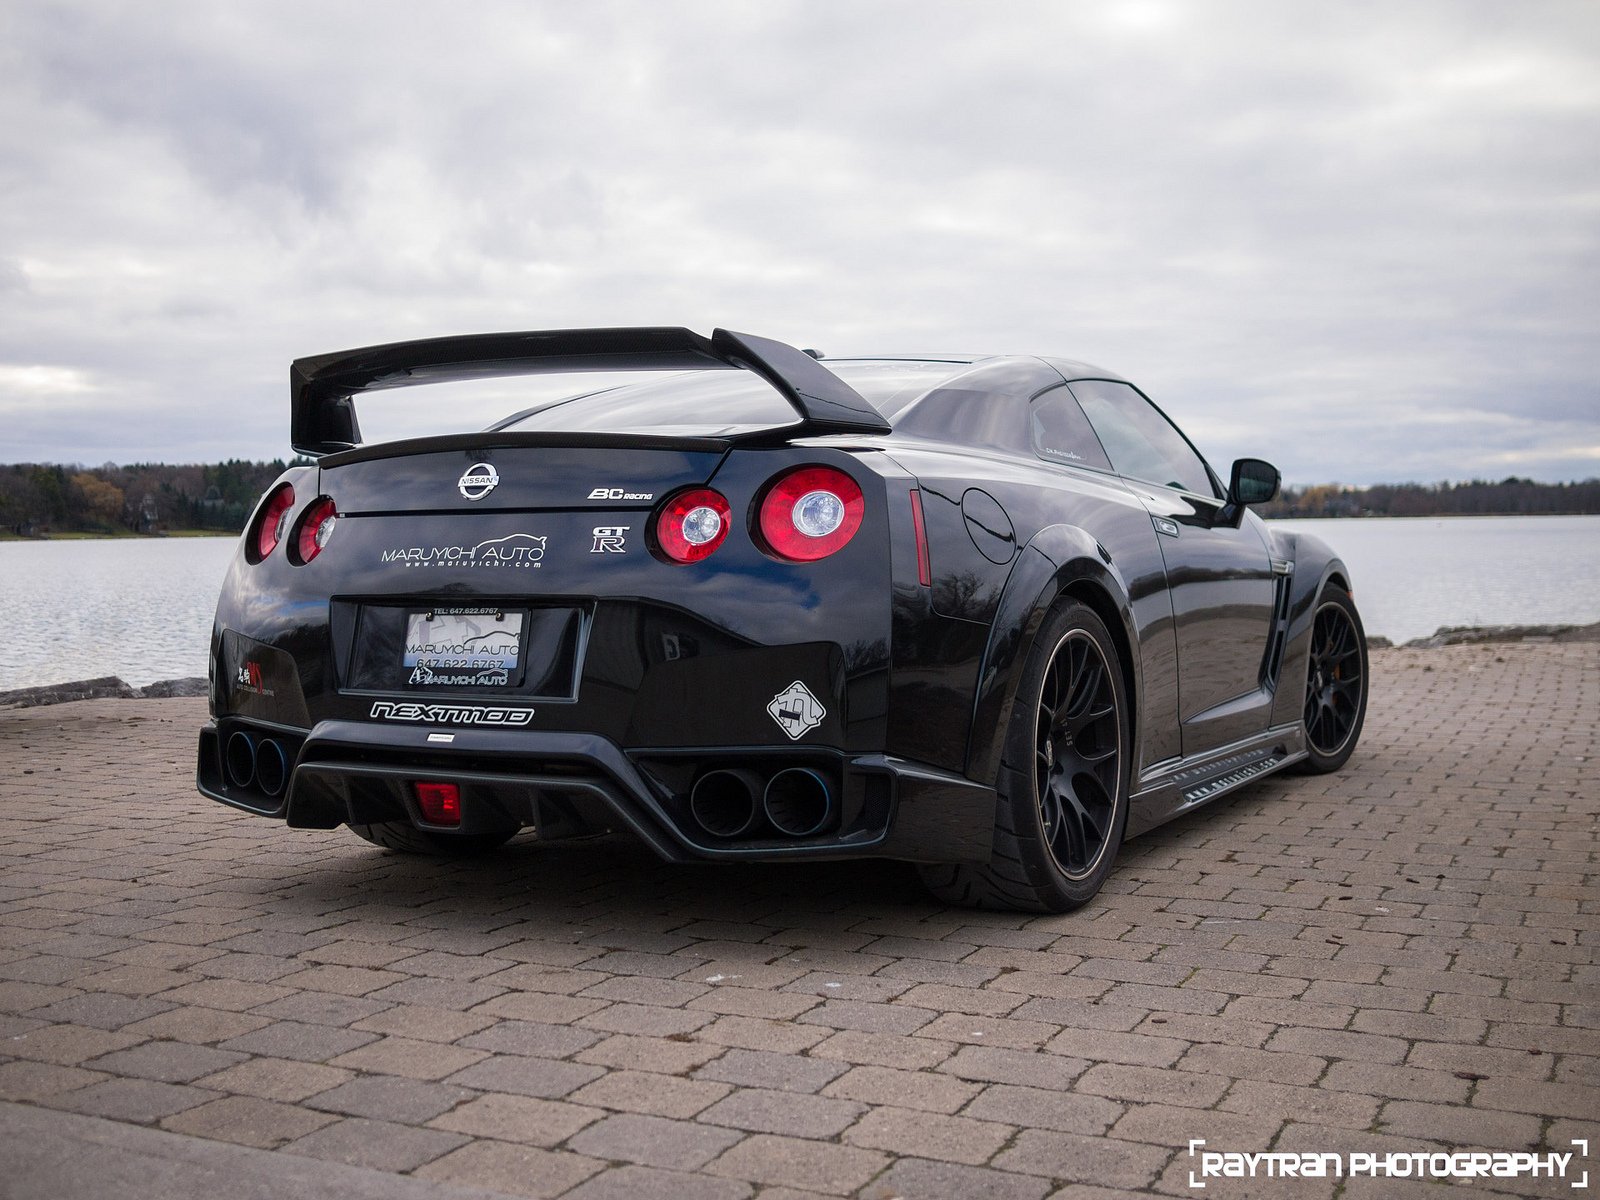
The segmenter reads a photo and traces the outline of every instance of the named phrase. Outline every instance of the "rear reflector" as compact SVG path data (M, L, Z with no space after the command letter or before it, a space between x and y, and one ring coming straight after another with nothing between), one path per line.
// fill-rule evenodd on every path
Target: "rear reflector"
M931 586L931 566L923 512L919 489L912 489L910 495L917 556L919 583L925 587Z
M460 825L461 813L459 788L456 784L437 782L416 782L413 788L424 819L433 825Z

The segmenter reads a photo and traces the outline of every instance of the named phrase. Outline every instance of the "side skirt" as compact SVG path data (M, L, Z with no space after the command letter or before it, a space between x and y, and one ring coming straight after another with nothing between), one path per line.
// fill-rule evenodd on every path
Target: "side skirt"
M1305 758L1304 730L1297 724L1281 726L1190 759L1172 760L1144 771L1132 800L1126 837L1133 837Z

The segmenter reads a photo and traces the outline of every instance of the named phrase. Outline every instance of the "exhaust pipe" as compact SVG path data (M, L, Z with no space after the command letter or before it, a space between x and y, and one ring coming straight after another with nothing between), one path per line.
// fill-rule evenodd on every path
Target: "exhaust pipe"
M224 757L226 769L229 778L236 787L243 789L249 788L254 783L256 767L256 749L254 739L246 732L236 731L227 740Z
M821 831L833 817L833 799L827 781L815 771L807 768L791 768L778 772L768 783L764 793L763 806L769 822L782 833L792 837L806 837Z
M690 796L690 811L693 818L702 829L716 837L731 838L744 834L754 825L757 815L756 792L760 784L759 778L749 771L737 769L719 769L706 772L694 783Z
M264 739L256 745L254 765L257 786L267 797L277 797L283 790L288 780L289 766L286 752L282 744L274 739Z

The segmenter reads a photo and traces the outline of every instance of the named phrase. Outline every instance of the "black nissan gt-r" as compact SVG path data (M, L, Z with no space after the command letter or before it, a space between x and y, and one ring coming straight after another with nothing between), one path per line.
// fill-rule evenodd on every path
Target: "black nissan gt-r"
M917 862L931 891L948 902L1053 912L1080 906L1103 885L1123 840L1278 769L1335 770L1349 758L1364 722L1366 645L1345 565L1318 539L1269 529L1248 507L1276 495L1279 473L1262 460L1239 459L1225 484L1168 418L1130 383L1103 369L1050 357L968 355L831 359L742 333L633 328L476 335L407 342L301 359L292 364L292 445L315 463L293 467L262 497L224 582L211 641L211 720L199 735L198 786L207 797L302 829L340 826L391 849L448 855L493 849L523 829L546 841L626 830L671 862L880 856ZM528 407L485 430L363 445L355 410L380 388L580 370L658 373Z

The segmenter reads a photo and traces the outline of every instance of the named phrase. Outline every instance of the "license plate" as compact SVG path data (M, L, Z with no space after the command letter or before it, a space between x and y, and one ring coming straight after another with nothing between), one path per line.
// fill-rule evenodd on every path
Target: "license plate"
M510 683L519 665L524 613L486 608L441 608L408 614L402 664L409 672L407 683L420 686L483 687L502 687Z

